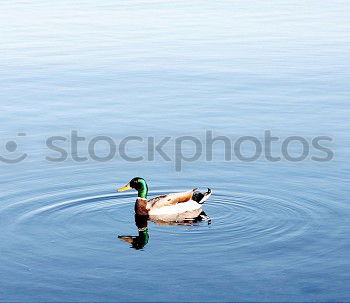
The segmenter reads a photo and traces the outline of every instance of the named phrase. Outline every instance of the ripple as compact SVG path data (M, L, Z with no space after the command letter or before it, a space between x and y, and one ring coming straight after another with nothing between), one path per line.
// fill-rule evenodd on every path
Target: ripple
M118 198L125 198L131 196L129 195L106 194L104 195L100 195L84 197L60 202L54 204L48 205L42 207L25 213L18 218L17 222L21 223L20 222L24 220L29 220L35 216L44 215L49 215L58 212L68 211L71 216L84 212L92 212L97 211L104 208L111 207L110 203L105 202L111 200L115 200ZM119 204L117 205L126 204L130 204L130 202L120 202L119 200L117 204L115 201L114 205Z
M212 224L208 227L211 231L210 236L212 241L219 240L219 238L224 238L226 244L243 243L249 245L256 241L276 241L283 240L303 234L309 228L312 223L312 212L299 203L294 202L268 196L235 192L228 195L223 192L215 194L215 192L203 207L208 216L210 216ZM187 227L187 229L196 234L196 237L208 238L207 234L207 228L195 228ZM184 233L184 229L162 229L162 232L168 232L174 234ZM160 231L160 227L155 228Z
M150 232L154 237L159 237L163 234L182 235L189 235L180 240L184 243L192 241L194 236L198 241L210 241L214 243L224 242L227 246L235 247L240 246L253 246L259 243L276 243L294 238L300 237L319 223L319 218L322 205L317 205L317 212L315 208L315 201L296 195L289 195L289 199L281 198L281 195L277 196L243 192L228 192L224 190L214 191L211 198L201 207L211 219L211 224L204 222L182 226L165 226L149 222ZM12 217L11 225L13 229L20 229L23 233L34 230L44 235L46 230L38 231L35 225L41 226L45 225L57 236L67 238L94 231L94 227L108 226L116 231L121 230L134 229L133 206L135 199L135 193L111 193L104 190L105 185L87 187L81 186L68 189L57 188L53 190L46 190L44 194L36 195L13 204L7 208L1 210L0 215L4 216L7 211L17 216ZM164 190L150 192L151 196L163 194ZM166 192L173 191L179 191L179 189L167 189Z

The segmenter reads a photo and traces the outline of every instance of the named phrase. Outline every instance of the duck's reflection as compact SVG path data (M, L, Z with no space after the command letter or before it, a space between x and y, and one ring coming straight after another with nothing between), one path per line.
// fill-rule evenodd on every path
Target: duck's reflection
M167 217L155 217L143 216L135 214L135 224L138 230L138 236L125 236L119 235L118 238L122 240L131 244L131 248L138 250L143 249L149 240L148 225L148 221L151 221L160 225L175 226L187 226L195 224L201 222L206 221L209 225L211 222L210 217L208 217L204 211L200 210L195 212L185 213L175 218Z
M148 216L143 216L135 214L135 225L137 226L138 230L138 236L118 236L118 238L126 242L130 243L132 248L137 249L141 249L147 244L149 240L148 227Z

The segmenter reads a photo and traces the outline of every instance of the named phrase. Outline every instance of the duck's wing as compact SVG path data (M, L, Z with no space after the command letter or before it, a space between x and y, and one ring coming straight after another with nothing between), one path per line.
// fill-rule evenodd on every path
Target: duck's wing
M195 189L185 192L177 193L173 193L156 197L152 199L147 202L147 209L155 208L159 208L176 204L190 201L192 199L193 193L197 190Z

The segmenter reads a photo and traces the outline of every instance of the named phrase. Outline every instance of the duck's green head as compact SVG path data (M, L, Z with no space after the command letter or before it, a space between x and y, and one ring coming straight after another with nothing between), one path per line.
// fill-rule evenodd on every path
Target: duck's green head
M128 190L134 189L138 191L138 197L145 199L147 198L148 191L148 187L146 182L144 179L139 177L135 177L125 186L119 189L118 188L118 192L122 192Z

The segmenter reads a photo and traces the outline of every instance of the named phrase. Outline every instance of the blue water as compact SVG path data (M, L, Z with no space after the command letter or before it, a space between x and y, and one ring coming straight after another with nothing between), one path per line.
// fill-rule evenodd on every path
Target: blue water
M0 114L0 155L5 159L16 159L25 153L28 157L16 164L0 163L0 302L116 301L350 301L349 150L350 5L348 1L111 1L57 1L27 0L1 3ZM148 221L149 241L141 250L132 249L130 244L118 239L118 235L138 235L133 212L134 192L117 193L116 188L124 185L134 176L144 177L148 182L151 196L171 192L210 187L214 193L202 208L211 220L184 224L160 224ZM285 160L270 162L263 155L253 162L240 161L235 155L226 162L223 141L213 144L213 161L207 161L204 151L196 161L182 161L180 170L175 167L175 140L181 136L195 136L205 146L205 131L212 131L214 136L227 136L234 143L240 136L253 136L262 142L266 129L281 139L273 145L273 154L281 156L281 142L290 136L302 136L309 144L316 136L329 136L332 140L321 143L335 154L330 161L320 162L312 160L312 156L324 157L326 153L311 147L305 160L297 162ZM99 135L110 136L118 145L126 136L139 136L143 141L128 142L126 152L131 157L143 156L142 161L126 161L119 152L108 162L95 161L88 152L88 141ZM164 148L171 158L168 162L156 152L154 161L148 159L147 139L152 136L157 144L166 136L172 137ZM61 154L47 147L45 141L53 135L68 138L56 144L67 151L67 160L58 162L47 161L46 157L57 157ZM86 138L74 153L70 146L71 134L74 130ZM102 158L110 152L105 141L96 144L96 154ZM190 157L195 149L193 142L183 142L181 152ZM247 142L241 152L248 156L254 154L254 144ZM291 144L291 155L299 155L301 145ZM88 160L79 162L72 158L78 155Z

